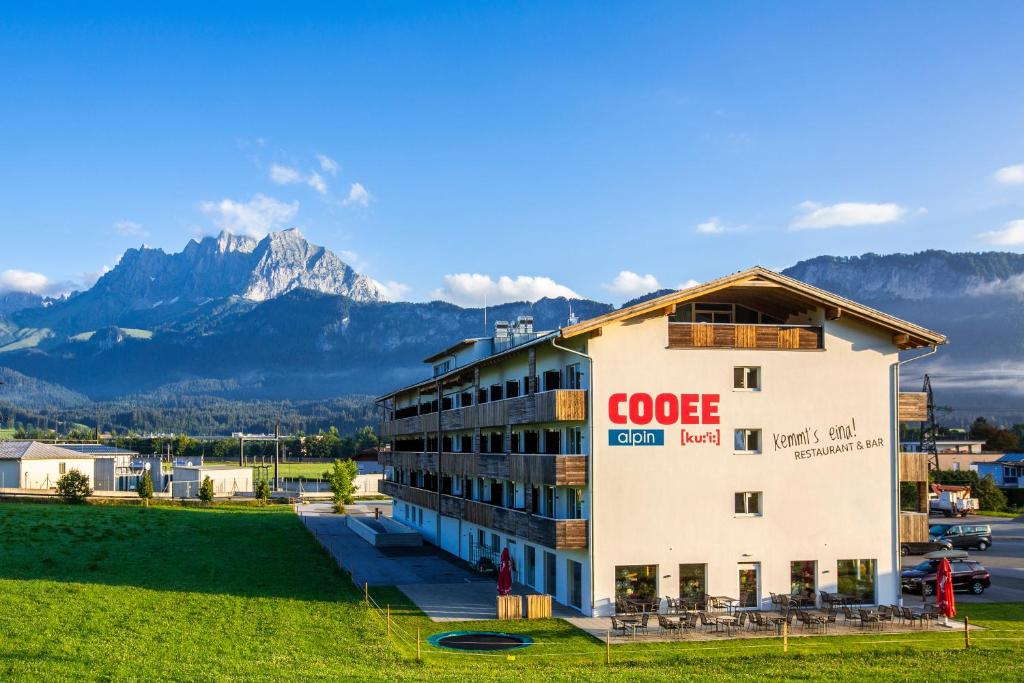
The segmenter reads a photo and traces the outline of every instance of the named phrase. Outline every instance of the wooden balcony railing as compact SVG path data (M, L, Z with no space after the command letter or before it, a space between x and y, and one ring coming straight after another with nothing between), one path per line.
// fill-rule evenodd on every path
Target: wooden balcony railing
M553 549L585 549L587 545L587 520L578 519L570 520L559 520L470 500L462 500L463 518L467 522L522 538Z
M928 513L900 512L899 523L899 539L901 543L906 542L923 542L928 541Z
M927 393L923 392L900 392L898 398L899 420L902 422L921 422L927 420Z
M926 453L908 453L902 452L900 455L900 482L928 482L928 461L929 455Z
M683 323L672 322L668 324L668 349L718 348L772 350L823 350L823 332L821 326L740 324Z
M547 422L586 421L586 390L558 389L476 405L392 420L383 420L380 431L383 438L410 434L437 433L439 424L443 431L449 431Z
M437 509L437 493L435 492L417 488L382 479L378 481L378 492L431 510Z
M530 485L572 486L587 486L587 455L452 453L442 453L438 468L438 453L398 452L381 451L377 460L383 465L409 470L416 470L439 474L447 474L458 477L486 477L509 480Z

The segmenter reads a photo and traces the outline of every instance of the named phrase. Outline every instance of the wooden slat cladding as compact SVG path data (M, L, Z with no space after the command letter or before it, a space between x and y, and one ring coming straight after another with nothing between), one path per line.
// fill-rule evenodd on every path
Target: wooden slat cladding
M437 508L437 494L434 492L403 485L391 481L383 480L378 480L378 489L379 493L417 505L432 510Z
M458 477L487 477L512 480L530 485L583 486L587 484L587 455L562 455L443 453L440 457L440 472ZM383 466L438 473L438 453L393 452L381 451L377 459Z
M923 542L928 541L928 515L924 513L900 512L899 528L900 542Z
M900 422L921 422L927 420L927 393L923 392L900 392L898 398L899 416Z
M464 500L464 521L522 538L553 549L587 549L587 520L556 520L518 511L469 500Z
M900 453L900 482L913 482L928 481L928 453Z
M382 422L380 431L383 438L411 434L433 433L437 431L439 415L442 429L446 431L536 423L586 420L586 390L559 389L465 407L446 411Z
M685 323L669 322L668 327L668 349L716 348L746 348L762 350L819 350L823 348L823 334L821 326L793 326L737 324Z

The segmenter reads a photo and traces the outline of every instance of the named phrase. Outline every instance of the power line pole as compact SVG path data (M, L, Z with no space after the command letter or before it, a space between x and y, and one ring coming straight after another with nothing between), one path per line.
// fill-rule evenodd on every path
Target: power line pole
M279 467L280 459L280 447L281 443L280 430L280 424L278 420L275 427L275 446L274 469L274 490L276 491L280 489Z
M920 424L920 452L928 454L929 469L933 472L938 471L939 467L937 445L936 441L938 429L935 414L933 392L929 374L924 375L922 392L926 393L927 407L926 421Z

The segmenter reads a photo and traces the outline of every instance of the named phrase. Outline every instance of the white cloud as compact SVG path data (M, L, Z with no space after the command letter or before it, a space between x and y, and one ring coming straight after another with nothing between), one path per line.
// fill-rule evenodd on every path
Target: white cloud
M994 178L996 182L1003 184L1024 184L1024 164L1018 164L1001 168L994 173Z
M274 163L271 165L269 174L272 181L278 184L285 185L303 182L303 176L299 171L293 168Z
M104 265L97 271L84 272L78 274L77 278L83 289L91 288L101 277L111 270L111 266Z
M236 234L244 234L258 238L277 228L281 227L293 220L299 209L298 201L287 203L257 193L249 202L239 202L226 198L216 202L203 202L200 206L203 212L212 217L215 224L220 228Z
M326 172L333 176L337 175L337 174L340 169L340 165L333 159L323 154L317 154L315 155L322 171Z
M966 292L970 295L978 296L995 295L1005 295L1024 296L1024 274L1017 274L1004 279L996 279L971 286Z
M136 222L128 220L122 220L114 223L113 226L118 233L123 236L148 236L148 231L144 230L142 225Z
M307 184L323 196L327 191L327 186L322 176L318 172L313 172L306 180Z
M0 292L24 292L47 296L55 296L66 292L72 289L71 283L54 281L40 273L15 269L0 271Z
M626 270L622 270L611 283L601 285L606 289L624 299L640 296L659 289L660 285L656 277L651 274L642 275Z
M728 232L733 232L745 230L746 225L728 225L722 222L718 216L713 216L706 221L698 224L695 231L702 234L720 234Z
M373 282L386 300L391 301L401 301L410 290L410 287L406 284L390 280L382 282L374 279Z
M674 289L678 290L688 289L701 284L698 280L690 279L686 281L677 285Z
M908 210L894 203L868 203L848 202L826 205L807 201L798 205L805 213L790 224L790 230L823 229L836 227L862 225L876 225L896 222L903 218Z
M347 198L342 203L347 206L352 205L358 205L366 207L372 202L374 198L364 186L357 182L352 184Z
M1002 229L984 232L977 234L979 238L994 245L1003 246L1012 246L1024 244L1024 219L1018 219L1007 222Z
M488 275L464 273L444 275L442 288L431 293L431 298L444 300L463 306L483 306L485 296L488 306L515 301L535 301L545 297L563 297L577 299L582 298L569 287L559 284L550 278L542 276L527 276L521 275L514 278L502 275L496 282Z

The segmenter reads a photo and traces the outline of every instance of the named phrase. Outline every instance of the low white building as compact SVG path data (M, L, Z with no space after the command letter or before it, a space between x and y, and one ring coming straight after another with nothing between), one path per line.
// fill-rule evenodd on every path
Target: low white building
M251 467L229 467L206 465L176 465L173 469L172 488L174 497L183 497L194 498L198 496L200 485L206 477L210 478L213 484L215 495L224 496L253 492L253 471Z

